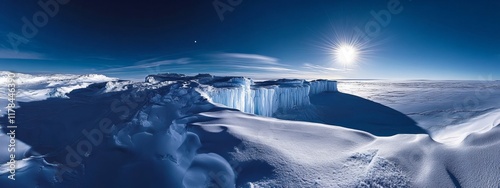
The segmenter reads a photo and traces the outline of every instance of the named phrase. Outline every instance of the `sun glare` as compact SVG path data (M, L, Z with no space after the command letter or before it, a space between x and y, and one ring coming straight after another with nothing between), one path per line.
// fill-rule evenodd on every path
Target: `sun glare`
M335 50L336 59L341 63L346 64L350 64L356 61L357 60L358 52L358 51L354 46L346 44L341 44L343 45L339 45Z
M357 34L352 31L352 27L346 27L345 29L341 28L333 28L331 32L324 34L321 42L318 46L328 55L331 61L327 62L329 68L341 71L350 71L354 70L367 62L367 58L371 57L376 48L373 48L379 43L372 40L368 40L363 38Z

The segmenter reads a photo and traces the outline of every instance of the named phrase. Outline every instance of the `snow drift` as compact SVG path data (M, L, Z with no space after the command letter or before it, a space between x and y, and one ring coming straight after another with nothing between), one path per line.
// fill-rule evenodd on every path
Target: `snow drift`
M253 83L249 79L240 77L215 77L208 75L189 77L181 75L147 76L147 82L137 83L118 81L92 84L85 88L76 89L62 97L22 103L17 111L19 115L30 118L19 118L18 139L25 143L18 158L16 181L7 180L7 165L0 166L0 186L5 187L323 187L498 187L500 163L496 158L500 152L500 130L497 119L490 123L475 119L457 128L478 124L489 123L480 131L470 131L465 138L446 142L437 142L426 134L399 134L387 137L379 137L363 131L337 126L306 122L281 120L254 115L213 103L210 92L227 89L224 94L236 97L243 94L253 96L237 89L262 90L271 88L274 92L295 90L300 93L291 96L271 94L278 100L301 102L298 97L310 94L313 83L299 80L287 80ZM246 100L246 96L235 101L239 105L254 100ZM317 82L324 89L333 89L335 86ZM0 153L0 160L7 161L6 153ZM441 138L449 138L444 131ZM271 112L274 106L264 108ZM260 94L256 96L272 96L269 94ZM5 126L5 116L0 121Z

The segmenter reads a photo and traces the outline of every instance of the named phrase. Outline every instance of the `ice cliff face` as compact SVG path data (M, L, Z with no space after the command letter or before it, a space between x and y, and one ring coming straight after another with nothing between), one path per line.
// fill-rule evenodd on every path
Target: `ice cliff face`
M327 91L338 91L337 87L337 83L336 81L324 80L316 80L311 82L310 83L310 94L316 94L321 93Z
M270 117L276 112L290 110L302 106L310 105L309 95L317 94L322 92L331 91L337 91L337 81L321 80L307 81L299 79L282 79L273 81L255 82L250 79L242 77L216 77L206 74L202 74L192 77L179 74L162 74L160 75L151 75L146 78L146 82L154 83L161 82L192 81L198 81L201 85L201 92L206 94L206 96L211 102L222 104L228 107L236 109L248 113Z

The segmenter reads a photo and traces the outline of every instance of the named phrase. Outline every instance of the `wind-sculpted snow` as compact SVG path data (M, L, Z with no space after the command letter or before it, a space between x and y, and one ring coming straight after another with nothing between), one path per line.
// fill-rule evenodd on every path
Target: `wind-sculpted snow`
M252 99L260 102L260 109L250 103L243 107L270 114L272 109L284 108L278 101L289 101L296 106L303 103L298 96L309 96L312 83L301 80L283 80L255 83L244 77L216 77L208 75L193 76L147 76L147 82L112 81L92 84L85 88L73 90L64 97L55 97L44 100L21 103L16 115L27 118L19 118L17 140L21 142L17 156L16 181L12 181L7 178L9 174L8 164L0 165L0 187L38 187L42 188L91 187L221 187L225 188L242 187L498 187L500 163L497 159L500 152L500 128L495 114L472 119L438 135L444 140L435 140L425 133L411 133L380 137L366 132L344 127L317 123L283 120L253 115L214 103L210 96L209 91L233 92L234 99L245 101L244 91L262 92ZM351 104L359 108L380 109L379 105L338 93L323 93L312 96L313 101L330 100L332 96L344 97L344 105ZM379 126L380 114L363 116L362 122L374 129ZM402 120L399 114L388 111L382 118ZM0 152L0 162L9 161L8 152ZM280 92L303 92L294 96L272 93ZM0 143L7 139L5 134L0 134ZM353 118L341 116L334 116L349 121ZM5 126L6 117L2 117L0 123ZM472 129L481 124L480 132ZM277 101L268 103L269 98ZM331 86L320 86L324 89Z
M227 156L237 175L237 182L241 182L240 186L269 187L454 187L458 186L467 187L497 187L500 180L498 154L500 150L500 127L496 126L487 132L473 134L461 143L449 145L440 143L433 140L427 134L402 134L389 137L377 137L367 133L342 127L302 122L288 121L248 115L233 111L201 113L198 118L192 120L189 124L199 137L202 143L209 143L200 148L204 150L216 151L220 156ZM256 174L264 174L265 178L253 178L249 176L252 172ZM254 167L261 170L254 172ZM223 142L228 140L232 142Z
M18 120L17 138L32 147L18 157L16 181L6 179L9 174L8 165L1 165L0 185L10 187L163 187L206 187L210 184L215 184L214 177L226 179L224 183L216 182L219 187L234 187L234 174L227 161L215 153L197 151L202 144L196 134L188 132L184 121L177 118L191 115L199 112L216 110L219 108L211 104L196 91L197 84L184 85L183 83L171 84L158 83L154 84L121 81L90 85L88 88L75 90L68 94L68 98L52 98L47 100L23 103L17 111L18 116L25 116L37 111L36 116ZM7 153L1 153L0 159L4 161L9 158ZM58 130L65 130L60 134L53 133ZM109 126L103 129L103 123ZM1 122L5 125L4 117ZM50 119L57 116L57 119Z

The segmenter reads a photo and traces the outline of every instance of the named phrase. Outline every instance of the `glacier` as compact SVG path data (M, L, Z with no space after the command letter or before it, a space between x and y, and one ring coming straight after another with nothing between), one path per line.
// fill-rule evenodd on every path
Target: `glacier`
M288 79L260 82L256 82L244 77L219 77L208 75L187 76L175 74L146 77L146 82L134 82L121 80L94 83L84 88L76 89L62 96L53 95L46 99L21 103L18 112L20 119L16 140L21 144L16 151L18 181L9 181L8 151L0 151L0 187L7 187L174 187L333 187L494 187L498 186L500 164L497 159L500 141L499 110L459 123L434 134L419 133L379 136L340 124L329 124L286 120L254 115L230 108L229 104L259 113L270 114L274 109L295 108L307 103L307 94L312 105L322 104L320 117L333 116L346 121L365 118L371 127L380 128L379 119L399 122L397 113L376 114L377 107L351 97L338 98L342 92L315 93L324 90L336 90L335 82ZM408 82L403 83L405 90L389 90L386 82L378 81L371 86L364 82L355 87L342 81L339 86L344 93L349 87L358 93L377 91L381 94L369 95L397 102L405 101L400 105L429 102L432 108L441 107L440 111L451 113L441 101L450 97L449 93L457 93L477 84L454 86L443 91L450 83L418 83L414 88L428 88L434 85L439 87L422 93L420 89L408 91ZM492 92L486 103L478 107L498 109L498 90L500 82L490 82L479 87ZM219 92L219 96L232 95L232 100L223 99L227 105L213 104L215 94L210 92ZM9 139L4 130L0 135L0 143L7 143ZM109 129L104 133L100 122L108 122ZM272 98L274 102L264 102L264 97ZM302 92L295 95L286 95L290 91ZM0 123L5 125L6 117L0 117ZM462 98L468 95L461 94L451 97ZM401 97L401 93L388 91L402 91L405 96ZM471 89L466 93L477 93ZM437 97L430 101L428 96ZM290 103L281 104L282 100Z
M248 113L262 116L271 117L277 112L283 112L303 106L307 106L311 104L309 96L325 92L337 92L337 82L330 80L318 80L308 81L300 79L281 79L277 80L256 82L249 78L241 77L233 77L215 76L208 74L199 74L195 76L187 76L183 74L171 73L166 74L148 75L145 79L145 83L157 83L161 82L162 85L168 85L178 83L184 83L195 82L200 84L200 91L209 101ZM112 91L118 91L126 89L127 84L133 84L132 80L124 82L117 79L95 74L85 75L56 74L52 75L33 75L16 73L19 81L18 86L22 89L18 96L18 100L24 102L44 100L48 98L67 98L66 94L76 89L84 88L99 81L107 81L104 93ZM0 83L7 83L6 76L9 72L3 70L0 75L4 75L0 79ZM0 104L6 104L4 100L0 99ZM5 95L1 90L0 94Z
M146 82L154 83L161 82L171 83L178 81L197 81L201 84L204 84L201 91L205 93L207 98L212 102L224 105L231 108L237 109L243 112L262 116L271 117L278 111L283 112L303 106L307 106L311 104L309 98L310 95L318 94L324 92L337 92L337 82L330 80L318 80L308 81L301 79L282 79L270 81L256 82L249 78L241 77L218 77L207 74L202 74L192 77L181 74L160 74L158 75L150 75L146 77Z

